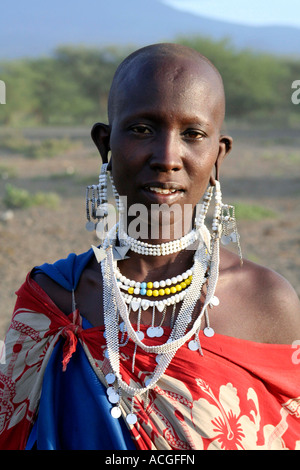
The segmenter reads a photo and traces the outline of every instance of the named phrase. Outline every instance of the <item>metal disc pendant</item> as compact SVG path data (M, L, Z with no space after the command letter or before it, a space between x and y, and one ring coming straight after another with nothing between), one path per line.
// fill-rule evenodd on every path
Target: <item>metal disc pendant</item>
M110 373L105 376L105 377L108 384L113 384L116 378L114 374L112 373Z
M107 388L106 392L108 396L112 393L115 393L115 388L112 386L111 386Z
M156 327L156 337L162 337L164 333L164 329L163 328L159 326L160 327Z
M147 336L151 338L157 337L156 336L156 328L151 326L151 328L150 326L147 330Z
M142 341L144 338L144 333L141 331L136 331L136 334L139 340Z
M149 377L145 380L144 384L145 382L145 387L148 387L152 379L153 378Z
M210 337L214 336L215 333L214 332L213 328L209 327L206 327L203 331L204 335L208 337Z
M130 413L126 416L126 420L128 424L134 425L137 421L137 417L134 413Z
M197 351L199 349L199 345L197 341L195 340L191 340L188 344L188 348L192 351Z
M95 223L91 221L88 221L86 224L86 230L90 232L94 231L95 229Z
M113 418L118 419L121 415L121 409L118 407L120 406L116 406L111 409L111 414Z
M108 396L108 401L113 404L115 404L119 402L120 398L119 394L118 393L114 391L115 392L111 392Z
M230 236L232 242L235 243L237 242L237 235L234 231Z
M231 237L227 235L223 235L221 238L221 243L224 245L228 245L231 241Z
M210 303L212 306L218 306L220 303L219 298L217 296L213 296Z

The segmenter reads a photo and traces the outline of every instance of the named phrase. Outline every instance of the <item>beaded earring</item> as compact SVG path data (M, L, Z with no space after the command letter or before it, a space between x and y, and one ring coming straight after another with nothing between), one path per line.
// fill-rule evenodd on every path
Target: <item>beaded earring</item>
M243 259L240 241L240 236L237 229L237 224L235 214L235 207L231 205L223 205L222 210L222 232L221 243L225 246L232 242L237 244L241 267L243 263Z
M218 237L223 245L227 245L232 242L237 243L241 266L243 262L240 241L240 236L238 232L234 206L223 203L220 183L217 179L215 182L215 186L209 186L203 197L202 203L195 219L195 226L198 230L205 226L205 221L210 203L215 189L215 207L212 224L212 234L214 238Z
M102 164L102 165L99 177L99 184L87 186L86 191L86 214L87 218L86 229L89 231L94 231L96 228L97 234L103 244L104 237L107 230L108 203L107 194L107 163Z
M91 185L86 188L86 213L87 219L86 228L88 231L92 231L96 230L97 237L99 238L101 247L99 248L92 245L96 258L99 263L105 258L107 253L103 248L103 243L107 236L109 230L108 223L108 207L107 184L109 178L116 204L117 210L119 214L119 227L123 222L123 216L125 211L123 202L120 197L114 184L113 179L107 168L109 163L103 163L100 172L98 185ZM115 245L113 249L114 257L115 260L125 259L129 248Z

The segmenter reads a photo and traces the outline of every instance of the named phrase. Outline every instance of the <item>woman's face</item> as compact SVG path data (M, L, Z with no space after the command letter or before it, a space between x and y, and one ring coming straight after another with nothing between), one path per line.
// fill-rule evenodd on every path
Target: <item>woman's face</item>
M110 142L112 172L115 184L120 195L127 196L127 205L142 204L149 210L153 204L179 205L183 211L186 204L193 208L204 194L217 161L226 155L225 137L220 137L221 116L224 103L220 102L218 91L214 87L216 80L211 78L212 72L207 70L207 65L203 64L200 78L199 67L188 61L182 60L175 65L172 61L145 67L140 70L134 80L126 80L117 96L117 102L111 127Z

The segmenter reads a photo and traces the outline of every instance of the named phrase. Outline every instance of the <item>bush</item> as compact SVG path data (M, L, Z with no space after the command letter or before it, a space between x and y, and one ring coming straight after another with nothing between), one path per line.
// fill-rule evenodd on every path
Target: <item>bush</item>
M33 142L26 138L21 134L17 135L7 135L2 138L0 145L1 148L7 151L21 154L28 158L36 159L49 158L54 157L68 151L78 148L82 144L79 142L74 142L67 138L57 139L51 138L47 139L37 142Z
M5 188L5 194L3 200L3 202L7 208L14 209L21 209L28 208L32 206L44 206L52 209L57 207L59 203L60 199L58 195L54 193L50 193L38 192L34 194L30 194L30 192L25 189L14 186L8 183Z
M266 218L273 218L277 216L275 212L270 209L258 205L239 202L235 204L235 208L237 220L250 220L257 221L262 220Z

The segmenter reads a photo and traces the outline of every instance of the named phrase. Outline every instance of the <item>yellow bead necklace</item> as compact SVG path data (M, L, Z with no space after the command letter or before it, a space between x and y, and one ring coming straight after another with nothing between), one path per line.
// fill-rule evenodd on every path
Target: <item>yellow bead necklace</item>
M193 267L180 275L160 281L136 282L138 281L131 280L122 275L118 267L115 272L116 276L120 289L125 290L128 294L133 295L139 295L149 297L157 297L173 295L187 288L191 283L193 276Z

